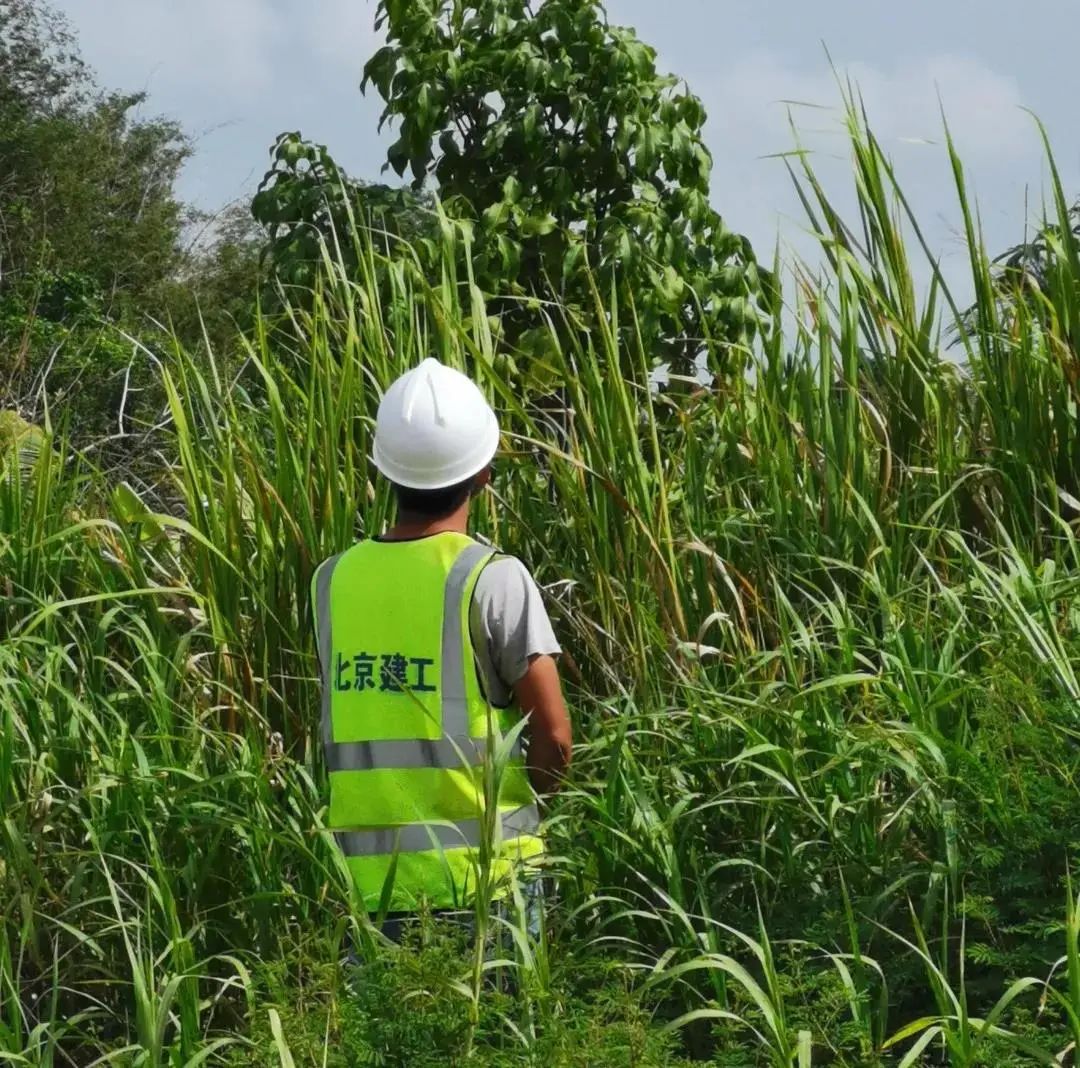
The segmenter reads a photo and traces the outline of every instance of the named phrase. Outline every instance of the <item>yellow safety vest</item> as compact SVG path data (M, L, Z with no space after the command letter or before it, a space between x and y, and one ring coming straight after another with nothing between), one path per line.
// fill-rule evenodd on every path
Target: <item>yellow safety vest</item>
M412 541L363 541L319 566L312 583L323 690L322 732L330 784L329 822L368 910L414 911L424 902L434 909L467 905L475 890L484 813L483 767L489 738L509 733L517 716L492 707L482 695L470 633L470 606L479 575L495 553L464 535L447 532ZM501 778L492 873L503 884L515 861L542 853L537 808L518 746Z

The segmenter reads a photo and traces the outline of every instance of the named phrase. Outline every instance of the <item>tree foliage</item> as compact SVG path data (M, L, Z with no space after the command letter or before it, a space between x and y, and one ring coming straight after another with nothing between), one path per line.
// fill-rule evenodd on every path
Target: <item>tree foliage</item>
M397 124L399 135L388 151L388 163L399 176L409 172L417 189L433 179L447 210L474 223L476 266L489 292L522 297L556 290L562 300L585 310L592 305L581 268L587 261L604 278L614 273L634 297L639 320L654 341L666 338L665 355L676 359L695 355L703 338L735 342L754 333L763 283L748 240L728 230L708 200L712 158L702 139L705 107L673 77L657 72L655 51L628 29L608 24L600 0L439 0L421 5L407 0L380 0L378 20L388 40L366 65L365 76L386 102L381 122Z
M0 113L8 121L21 112L51 112L62 104L72 104L85 94L91 82L88 72L82 60L74 37L62 17L37 0L0 0Z
M0 0L0 13L5 28L0 37L0 157L5 162L0 184L0 263L4 287L35 285L35 271L82 272L110 299L144 295L176 266L184 212L172 189L190 148L176 122L138 118L137 109L146 101L143 94L101 93L79 60L62 21L42 5L22 0Z
M1051 286L1051 275L1056 271L1068 268L1068 249L1076 248L1080 240L1080 202L1067 209L1064 226L1060 218L1044 220L1029 239L1007 250L996 258L998 286L1004 293L1032 298L1036 295L1045 295Z
M258 293L265 276L262 263L267 237L265 230L252 216L249 204L243 200L232 203L214 215L207 214L200 216L201 227L185 250L182 261L162 288L161 303L168 314L170 328L190 345L208 344L214 353L221 355L235 345L237 332L250 329L258 309Z
M122 333L149 334L151 316L168 317L162 300L185 257L181 239L188 216L173 187L191 146L179 126L170 120L139 116L145 95L102 92L79 56L77 44L62 17L41 0L0 0L0 293L0 393L39 418L47 399L54 410L68 409L69 428L80 442L126 434L137 411L150 420L157 405L146 362ZM77 395L79 404L64 406L59 402Z
M325 147L304 141L298 133L282 134L273 150L273 163L252 206L255 216L271 233L267 253L279 279L291 285L310 286L324 240L334 245L352 217L369 217L376 228L407 238L421 257L435 228L424 198L435 190L447 215L465 227L470 240L472 277L492 299L493 327L515 351L540 356L551 335L535 298L556 295L575 321L587 328L598 311L590 277L616 281L656 359L686 364L707 348L720 368L731 344L748 340L756 331L769 286L746 239L728 230L709 202L710 155L702 139L705 109L675 78L657 73L655 52L630 30L608 25L599 0L547 0L535 8L523 0L440 0L424 5L382 0L376 18L388 41L365 66L364 86L373 85L386 101L381 123L398 127L386 164L400 176L411 175L412 191L364 185L348 178Z
M281 133L271 151L271 164L250 207L254 218L265 229L267 237L263 252L278 281L290 287L308 288L312 283L323 243L340 250L345 263L355 263L356 250L351 247L349 234L354 232L353 220L409 242L416 242L431 232L430 197L421 192L355 181L336 163L326 146L304 140L299 132Z

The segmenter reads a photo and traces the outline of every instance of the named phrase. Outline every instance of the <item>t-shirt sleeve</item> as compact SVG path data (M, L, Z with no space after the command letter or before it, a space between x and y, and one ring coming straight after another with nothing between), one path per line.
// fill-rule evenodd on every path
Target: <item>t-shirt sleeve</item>
M470 620L476 652L488 699L495 705L505 706L512 700L512 688L525 674L531 658L538 655L559 655L561 651L537 585L525 565L515 557L496 557L481 573L475 589Z

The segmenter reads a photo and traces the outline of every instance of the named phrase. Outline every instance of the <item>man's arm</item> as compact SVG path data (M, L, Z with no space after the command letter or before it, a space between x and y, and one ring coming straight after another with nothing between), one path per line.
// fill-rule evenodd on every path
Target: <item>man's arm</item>
M527 756L528 772L533 789L542 797L556 793L571 761L572 737L570 721L563 697L556 662L551 655L534 655L529 658L529 665L525 673L513 686L514 695L522 714L528 717L526 731L529 741Z

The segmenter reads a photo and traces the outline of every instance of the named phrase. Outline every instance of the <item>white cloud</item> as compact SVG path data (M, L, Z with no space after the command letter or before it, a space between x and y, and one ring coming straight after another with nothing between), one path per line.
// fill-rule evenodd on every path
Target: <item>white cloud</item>
M717 78L691 86L704 98L710 114L710 129L722 137L727 135L758 154L789 149L794 144L788 124L791 113L809 145L826 151L843 144L842 90L850 82L865 104L875 132L885 145L942 141L942 109L963 152L988 158L1012 156L1029 151L1036 143L1031 118L1021 110L1023 102L1016 79L997 74L970 56L935 55L889 70L857 61L834 73L823 66L817 71L795 69L783 64L778 56L765 52L743 57Z
M300 129L306 136L328 144L345 165L366 176L378 171L376 141L377 105L357 92L363 64L374 48L373 4L360 0L307 0L290 4L274 0L56 0L77 30L85 56L107 87L150 92L146 112L174 115L195 138L196 154L181 177L181 195L204 207L215 208L232 198L249 195L268 163L267 150L281 130Z
M223 103L248 98L265 88L273 76L274 53L288 33L280 8L263 0L103 0L68 0L64 7L78 31L82 46L91 64L108 74L110 82L146 88L165 101L190 102L215 99Z
M1012 157L1029 150L1034 144L1034 125L1022 109L1024 102L1016 78L1000 75L970 56L944 54L932 56L901 68L885 72L863 64L854 64L850 74L860 87L873 123L883 136L895 140L911 138L942 141L943 111L960 149L968 157L993 158Z
M1016 78L1001 75L976 58L967 55L941 54L880 64L853 61L833 72L823 56L813 67L792 65L774 51L760 50L746 55L711 78L693 78L690 87L703 98L710 115L705 134L714 153L713 200L731 226L748 234L764 256L779 232L783 244L813 261L818 258L815 244L806 232L807 222L782 162L768 156L793 150L797 142L809 152L812 166L841 214L853 220L855 204L842 92L849 83L860 94L876 136L894 163L902 186L935 250L943 255L945 272L961 277L966 271L966 254L959 234L957 201L944 143L943 110L975 190L994 211L987 239L992 248L1004 247L1023 231L1025 184L1039 185L1043 158L1034 122L1023 109L1024 100Z
M374 4L360 0L315 0L306 9L304 17L295 28L301 35L307 51L300 56L300 63L304 62L304 55L317 55L322 63L328 62L345 70L355 71L355 80L358 85L363 66L377 46L374 28Z

